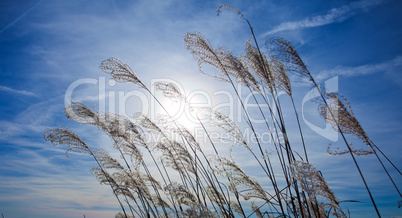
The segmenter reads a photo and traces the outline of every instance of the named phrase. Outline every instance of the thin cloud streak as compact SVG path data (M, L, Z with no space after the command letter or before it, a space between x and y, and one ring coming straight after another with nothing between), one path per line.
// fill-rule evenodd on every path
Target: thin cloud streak
M11 93L23 95L30 96L34 96L36 97L37 95L31 92L30 92L23 90L18 90L5 86L1 86L0 84L0 91L3 91Z
M400 70L402 66L402 56L398 56L393 59L385 61L380 63L374 64L368 64L354 67L350 67L338 66L333 69L320 72L316 79L321 80L332 77L337 75L341 76L350 77L354 76L367 75L377 73L384 73L400 86L402 86L402 80L399 75L400 74Z
M62 112L64 105L62 104L62 100L64 96L54 98L50 99L31 105L13 118L9 119L4 118L0 120L0 141L15 141L23 137L32 136L39 133L42 135L43 131L50 125L57 122L57 115L60 111Z
M7 25L7 26L0 30L0 34L1 34L10 27L14 25L16 23L31 11L43 1L44 0L41 0L38 2L24 13L16 19L11 23Z
M303 20L299 21L285 22L278 25L274 29L263 34L263 37L279 32L288 30L292 30L308 28L316 27L330 24L342 22L355 15L361 12L366 12L371 9L379 5L384 1L380 0L374 0L368 1L362 0L364 1L359 1L350 3L349 5L345 5L341 7L332 9L326 14L307 18Z

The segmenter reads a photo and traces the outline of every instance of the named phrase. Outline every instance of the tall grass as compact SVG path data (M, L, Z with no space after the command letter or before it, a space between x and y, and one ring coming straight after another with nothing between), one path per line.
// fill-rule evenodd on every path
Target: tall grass
M384 153L371 141L358 122L345 99L337 93L326 93L321 90L297 52L291 43L281 38L273 38L266 42L268 52L263 53L256 39L250 22L237 10L225 4L217 10L228 9L237 13L250 27L252 39L246 42L244 55L236 56L229 50L221 48L214 48L204 36L199 33L187 33L184 39L185 45L198 63L201 72L212 76L219 81L229 83L241 105L242 113L255 143L245 138L240 127L227 116L210 108L192 108L185 96L173 83L159 82L155 84L156 89L171 100L184 102L195 114L209 142L201 145L193 134L170 115L165 107L152 91L141 81L130 67L116 58L107 59L100 64L102 71L116 81L124 83L130 82L145 90L159 105L165 113L152 120L144 114L134 119L116 114L94 110L79 102L73 102L64 109L68 119L72 119L81 124L91 125L106 133L112 140L119 157L115 158L103 149L93 147L84 142L78 135L65 128L49 129L45 131L45 140L58 144L68 145L67 152L85 153L92 156L97 165L90 171L101 183L110 186L121 208L121 212L115 217L325 217L334 216L346 218L347 214L319 171L309 162L308 153L309 147L305 140L296 108L288 73L292 73L307 79L320 94L321 98L319 107L322 115L342 137L346 151L332 151L328 148L329 153L333 155L350 154L362 179L375 211L379 217L380 212L362 171L356 158L357 155L375 155L400 196L400 192L383 161L387 161L400 173L398 169ZM210 136L217 128L231 136L231 142L242 147L247 155L256 163L262 177L258 179L250 176L232 156L223 156L217 148L218 144ZM258 106L258 111L265 121L263 129L257 127L250 117L238 88L239 84L247 88ZM280 92L286 93L293 106L295 117L294 124L298 126L298 132L290 133L285 124L284 112L279 99ZM364 149L354 149L346 138L347 134L358 138L368 146ZM258 136L258 130L268 133L272 139L272 144L263 143ZM300 143L292 144L289 139L290 134L299 134ZM218 73L211 74L205 70L205 66L214 67ZM205 121L206 117L216 127L211 130ZM303 155L295 152L296 146L302 146ZM206 153L205 149L213 152Z

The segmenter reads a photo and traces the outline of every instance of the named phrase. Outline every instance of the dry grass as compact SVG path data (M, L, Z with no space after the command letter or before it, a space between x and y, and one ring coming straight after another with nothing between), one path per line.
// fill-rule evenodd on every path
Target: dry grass
M45 133L45 140L58 144L68 145L67 152L85 153L93 157L97 165L90 171L102 183L110 186L123 211L115 217L247 217L251 216L266 217L327 217L331 215L339 217L347 217L336 197L319 171L308 160L308 149L305 145L293 98L288 72L307 78L320 93L322 97L320 108L323 116L344 138L346 151L328 151L335 155L351 154L364 182L364 177L354 156L376 154L380 163L384 166L377 152L386 157L368 137L350 109L349 104L344 104L338 93L322 93L306 66L291 43L281 38L272 39L267 42L269 49L267 55L261 51L250 27L254 42L246 42L244 56L237 57L228 50L220 48L214 49L207 39L199 33L188 33L184 39L187 48L198 63L202 73L209 74L203 71L205 65L215 67L219 73L210 75L217 80L231 84L242 105L243 114L254 137L257 133L237 89L237 83L247 87L256 101L258 96L268 109L264 111L259 107L260 114L266 119L266 130L274 140L272 145L263 144L255 136L255 143L250 143L243 137L241 129L225 115L206 107L199 113L211 118L215 125L232 137L234 143L240 144L251 159L255 160L264 179L257 179L250 177L233 158L222 157L213 141L208 141L214 152L206 154L191 132L171 118L161 103L143 83L129 66L114 58L103 61L100 66L104 73L119 82L130 82L149 92L169 116L160 116L155 122L143 114L134 120L119 115L93 110L81 103L74 102L65 109L67 117L81 124L92 125L104 132L113 140L115 149L121 155L115 159L104 150L90 147L76 134L65 128L48 129ZM294 147L290 144L282 110L278 97L280 91L285 91L293 104L297 119L300 137L305 152L304 157L294 152ZM185 97L174 84L164 82L156 84L156 89L172 100L187 102ZM362 140L367 146L364 151L353 149L344 136L349 133ZM229 6L222 6L218 9L228 9L234 11L250 24L239 11ZM365 183L375 209L380 214L367 184ZM210 132L198 118L205 133L209 138ZM152 141L145 141L146 135L156 135ZM391 181L393 181L386 168L384 167ZM273 167L273 163L278 164L279 168ZM267 99L274 99L271 103Z

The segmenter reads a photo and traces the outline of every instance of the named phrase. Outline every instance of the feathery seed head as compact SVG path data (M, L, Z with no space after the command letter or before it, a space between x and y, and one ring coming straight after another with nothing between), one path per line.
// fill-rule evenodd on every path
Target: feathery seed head
M220 81L225 82L229 82L229 75L224 66L221 60L223 59L222 57L224 50L219 48L214 50L208 40L203 36L197 32L195 33L187 33L184 39L185 45L188 50L190 50L194 58L197 62L201 73L211 76ZM214 67L220 71L221 75L215 74L211 75L203 71L202 67L205 63Z
M245 58L247 66L253 70L255 75L269 87L269 91L271 92L274 87L274 76L271 71L268 60L265 55L261 54L258 49L251 44L250 40L249 39L246 43L246 53Z
M360 124L355 117L353 113L349 104L345 98L337 93L327 93L328 98L327 103L321 102L320 107L319 105L320 114L325 118L326 122L330 123L333 129L337 131L341 130L343 133L350 134L354 135L363 141L367 145L371 148L371 143L368 137Z
M184 95L181 93L179 89L175 84L166 82L157 82L153 85L157 88L156 89L162 92L164 96L177 102L177 101L184 100L186 99Z
M248 145L240 129L235 122L225 115L217 111L211 110L210 111L210 116L213 124L220 127L228 133L231 134L234 139L248 149L251 150L251 149Z
M269 63L270 70L272 73L273 74L276 88L280 90L281 91L285 91L290 97L292 94L291 84L290 81L284 65L280 60L273 58Z
M321 173L321 172L317 171L315 167L308 163L300 161L296 161L292 164L291 169L292 173L295 179L299 181L302 189L306 192L308 196L310 201L316 201L317 197L321 197L330 203L321 203L319 206L322 211L324 207L333 208L336 210L340 217L347 217L339 206L339 202L336 198L334 193L332 191L328 186L326 182Z
M368 150L361 148L354 148L352 145L352 143L350 143L349 146L352 151L354 155L362 156L366 155L370 155L374 153L372 149ZM349 149L346 149L342 151L341 152L339 147L332 149L330 149L334 146L329 145L327 149L327 153L330 155L335 156L337 156L350 153Z
M103 167L107 169L120 169L120 170L124 169L120 163L115 159L111 157L109 153L103 149L96 149L94 152L94 154L96 158Z
M131 82L143 88L146 88L143 84L139 79L131 68L126 64L125 64L118 59L113 57L101 62L100 67L105 74L107 74L111 75L112 79L118 82Z
M164 187L164 190L170 193L172 193L172 196L177 200L179 204L183 204L191 207L192 208L197 208L199 205L197 199L193 193L184 186L180 184L176 183L171 183Z
M222 9L224 9L235 12L238 15L243 19L244 19L244 17L242 13L240 11L233 7L229 5L220 5L218 8L217 12L217 16L218 16L222 13Z
M312 77L307 68L305 64L302 60L294 46L288 41L282 38L271 38L266 44L268 48L270 54L277 59L281 60L285 65L288 71L294 72L295 74L300 76L309 79L307 80L312 80Z
M97 114L82 103L78 102L73 102L67 106L64 110L66 115L68 119L72 119L78 122L78 123L85 124L95 125L97 122L98 118Z
M49 129L45 130L44 137L45 141L50 141L55 145L60 144L64 144L69 146L69 147L66 151L66 156L69 157L68 152L71 151L79 153L86 153L91 154L91 150L90 149L82 139L76 134L69 130L65 128L55 128L53 129Z

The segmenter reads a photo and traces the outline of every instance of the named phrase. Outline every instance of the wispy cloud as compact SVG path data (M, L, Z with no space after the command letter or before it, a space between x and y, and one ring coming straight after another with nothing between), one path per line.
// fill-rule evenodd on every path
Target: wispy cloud
M327 78L337 75L348 77L378 73L384 73L391 78L394 82L398 83L398 85L402 86L402 79L400 75L402 64L402 56L398 56L394 58L380 63L373 64L369 64L353 67L338 66L333 69L329 70L325 70L319 73L319 74L315 79L320 80Z
M80 217L84 214L89 217L110 217L117 213L119 209L116 201L110 193L109 187L100 185L88 172L87 175L75 175L68 171L63 174L56 175L42 174L46 178L34 177L25 177L22 180L21 177L5 176L0 180L1 190L2 194L0 198L0 204L9 205L2 211L5 216L10 215L25 217ZM47 165L48 169L56 168L52 165ZM29 159L32 160L35 166L37 160ZM102 207L107 210L99 211ZM25 208L25 210L17 210L20 208ZM19 192L19 196L14 194Z
M304 20L298 21L285 22L280 24L273 29L263 34L264 37L268 35L283 31L315 27L326 25L333 23L337 23L342 22L353 16L358 13L367 11L379 5L384 1L380 0L363 0L361 1L356 1L338 8L334 8L329 11L324 15L320 15L312 17L305 18Z
M28 91L22 90L18 90L5 86L1 86L0 84L0 91L3 91L11 93L23 95L30 96L35 96L37 95L33 93Z
M36 136L43 135L43 131L49 126L56 122L60 111L62 115L64 106L63 103L63 96L59 97L50 99L31 105L13 118L9 119L4 118L0 120L0 141L17 141L23 137L30 137L29 140ZM28 141L26 144L30 145L34 143Z
M43 0L41 0L38 2L29 9L27 11L17 18L12 22L6 26L2 29L0 30L0 34L4 32L7 29L12 26L16 23L22 18L35 8L36 6L40 4Z

